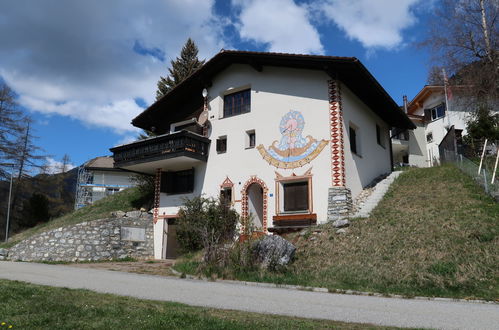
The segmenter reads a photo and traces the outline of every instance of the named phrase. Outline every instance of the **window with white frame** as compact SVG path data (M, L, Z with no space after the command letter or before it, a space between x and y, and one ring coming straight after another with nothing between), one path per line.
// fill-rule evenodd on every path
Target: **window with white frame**
M424 113L425 121L431 121L436 120L445 116L446 104L442 103L434 107L428 109L424 109Z
M251 89L244 89L246 90L239 91L225 95L224 97L223 110L223 118L228 117L250 112L251 108Z

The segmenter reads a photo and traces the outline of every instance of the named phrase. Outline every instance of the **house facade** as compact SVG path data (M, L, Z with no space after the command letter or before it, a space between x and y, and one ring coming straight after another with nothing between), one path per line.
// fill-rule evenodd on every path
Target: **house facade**
M129 170L156 176L156 194L154 214L155 228L155 258L163 258L173 256L175 219L184 199L198 196L221 197L243 216L250 216L255 226L265 233L297 228L325 222L345 211L333 206L344 201L345 205L376 177L391 172L391 148L389 131L393 127L412 129L413 124L359 61L353 58L231 51L222 51L191 76L133 120L135 126L154 131L161 135L154 138L112 148L117 166Z
M134 180L135 174L114 167L114 161L112 157L108 156L101 156L89 160L78 168L78 173L75 198L75 209L90 205L103 198L114 194L118 192L136 185Z
M446 96L444 86L425 86L414 98L407 106L407 111L408 117L412 120L416 127L412 132L397 132L392 138L394 162L406 164L419 167L429 167L439 164L441 156L439 150L439 146L444 138L453 126L456 137L459 141L462 136L466 135L466 124L472 113L470 106L466 98L460 97L454 90L454 95L450 94Z

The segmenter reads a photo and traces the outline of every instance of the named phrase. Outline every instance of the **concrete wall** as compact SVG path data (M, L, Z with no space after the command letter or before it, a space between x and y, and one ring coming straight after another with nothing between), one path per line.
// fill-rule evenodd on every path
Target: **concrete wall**
M101 219L60 228L41 233L21 242L9 249L8 259L26 261L92 261L118 259L129 257L136 258L153 258L153 224L151 215L137 211L132 211L123 216L105 219Z

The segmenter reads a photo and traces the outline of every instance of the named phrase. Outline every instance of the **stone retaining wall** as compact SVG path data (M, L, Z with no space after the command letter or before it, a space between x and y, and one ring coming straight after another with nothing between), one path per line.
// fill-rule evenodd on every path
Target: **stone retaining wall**
M153 226L152 215L138 211L129 212L114 212L112 218L95 220L52 230L35 235L26 240L21 242L9 249L7 258L11 260L32 261L92 261L118 259L129 257L141 259L154 257L153 246Z

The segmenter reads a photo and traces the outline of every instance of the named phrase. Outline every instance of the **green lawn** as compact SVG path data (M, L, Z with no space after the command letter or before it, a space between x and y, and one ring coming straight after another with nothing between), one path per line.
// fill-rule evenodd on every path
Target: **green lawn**
M62 288L55 288L14 281L0 280L0 329L6 328L10 325L15 329L171 329L307 329L393 329L385 327L319 320L313 320L280 316L196 307L175 303L142 300L105 294L100 294L85 290L78 290ZM1 322L6 322L2 327Z
M437 296L494 300L499 299L499 204L487 195L468 177L453 166L448 165L434 168L410 169L401 174L369 219L353 219L347 234L339 236L330 225L319 226L322 232L303 235L293 234L287 236L297 247L296 260L285 273L255 272L236 273L225 270L224 277L245 280L320 287L326 287L332 291L349 289L363 291L398 294L409 296ZM176 269L186 272L195 268L195 262L191 259L176 265Z

